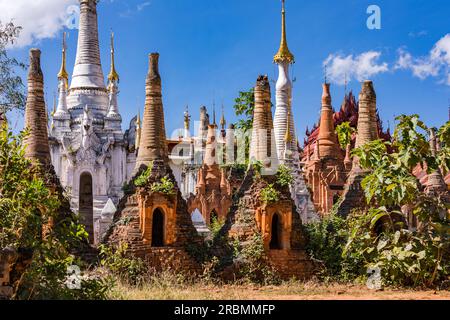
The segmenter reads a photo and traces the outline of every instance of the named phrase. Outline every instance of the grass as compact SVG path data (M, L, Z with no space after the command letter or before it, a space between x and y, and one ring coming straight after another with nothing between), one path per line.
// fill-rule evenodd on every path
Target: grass
M378 291L369 290L366 286L359 284L344 284L334 283L326 284L316 280L304 281L289 281L277 286L260 286L252 284L216 284L209 281L193 280L166 272L152 277L139 285L131 286L119 281L110 293L110 299L117 300L280 300L328 300L332 299L345 300L350 299L373 300L430 300L441 299L450 300L450 291L439 291L429 290L423 291L403 289L386 289Z

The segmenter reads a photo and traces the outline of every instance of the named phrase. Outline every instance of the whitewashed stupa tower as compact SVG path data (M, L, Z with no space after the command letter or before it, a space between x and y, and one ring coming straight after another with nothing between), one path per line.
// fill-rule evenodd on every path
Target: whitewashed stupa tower
M291 154L295 151L296 147L293 137L295 137L294 124L291 107L292 97L292 83L289 77L289 66L295 62L294 55L289 51L286 32L286 23L285 0L282 0L282 31L280 47L274 58L274 63L278 64L279 76L276 85L276 106L274 118L274 130L278 157L282 163L286 155L286 151Z
M64 36L61 68L58 74L59 86L59 102L53 117L53 125L49 136L51 148L52 163L61 182L70 197L72 209L79 214L93 243L98 243L102 235L112 221L112 217L119 200L123 194L122 187L125 181L129 180L134 166L135 154L128 151L128 141L124 135L117 96L119 77L115 67L113 35L111 38L111 64L107 87L102 69L98 36L97 9L97 0L80 0L80 14L77 53L70 86L68 81L69 75L66 69L66 45Z
M289 167L296 181L291 188L292 197L294 200L299 214L303 222L306 223L317 218L313 204L301 171L300 165L298 148L296 140L295 127L292 109L292 83L289 77L289 68L295 61L294 55L290 51L288 47L286 27L286 19L285 0L282 0L282 24L280 48L274 58L274 63L278 64L279 76L276 85L276 106L274 118L274 133L278 158L280 163Z

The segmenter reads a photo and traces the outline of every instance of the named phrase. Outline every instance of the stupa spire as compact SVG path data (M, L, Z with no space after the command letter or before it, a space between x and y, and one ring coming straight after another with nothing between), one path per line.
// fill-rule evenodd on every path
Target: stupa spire
M68 79L69 75L67 71L66 70L66 32L63 33L62 50L62 57L60 70L58 74L58 80L64 80L64 83L66 87L67 90L68 86Z
M289 51L287 39L286 28L286 17L285 4L285 0L282 0L282 23L281 40L280 47L277 53L274 57L274 62L277 63L281 63L285 62L290 63L294 63L295 59L293 54Z
M108 76L108 79L110 83L119 81L119 76L115 68L115 58L114 39L114 34L115 33L111 32L111 36L110 43L111 63L110 72Z
M24 144L26 145L25 152L26 157L37 161L44 166L50 165L51 163L50 151L48 137L48 122L46 114L46 110L44 92L44 79L40 63L41 51L38 49L30 49L30 64L28 74L28 93L25 112L25 122L24 127L29 130L29 134L24 140Z
M161 80L159 72L159 53L152 53L149 57L149 71L147 75L146 86L146 96L143 120L143 124L141 134L141 138L138 155L136 162L136 168L139 169L141 165L149 165L151 161L158 160L167 160L168 156L168 152L166 142L166 138L161 88Z
M79 31L78 38L77 51L75 65L72 77L71 89L84 89L88 88L93 89L105 89L104 77L101 65L99 44L98 37L97 0L80 0L80 6Z
M333 118L333 111L331 101L330 84L325 82L323 85L322 103L320 123L318 140L320 141L320 158L328 157L331 158L337 158L340 153L338 148L334 125Z

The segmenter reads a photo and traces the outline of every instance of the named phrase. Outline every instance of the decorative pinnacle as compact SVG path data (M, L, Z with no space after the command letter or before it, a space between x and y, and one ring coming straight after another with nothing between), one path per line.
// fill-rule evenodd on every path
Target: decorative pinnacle
M216 122L216 117L215 106L215 102L213 102L213 124L216 128L217 127Z
M281 63L285 62L290 63L294 63L295 61L294 55L289 51L287 40L286 29L286 19L285 4L285 0L282 0L282 31L280 47L277 53L274 57L274 62L277 63Z
M290 131L290 122L291 112L292 111L288 110L287 121L286 127L285 142L288 143L292 142L292 137Z
M220 121L221 128L224 129L226 125L226 122L224 114L224 106L222 103L222 113Z
M69 76L67 71L66 70L66 32L63 33L62 52L62 61L60 70L57 76L58 76L58 80L64 79L65 81L66 87L67 89L68 83L68 78Z
M184 115L184 126L186 130L189 130L190 126L190 122L191 116L189 114L188 106L187 104L186 109Z
M118 82L119 80L119 76L115 69L114 48L114 34L115 33L111 32L111 45L110 43L111 49L111 68L110 72L108 76L108 80L111 82Z

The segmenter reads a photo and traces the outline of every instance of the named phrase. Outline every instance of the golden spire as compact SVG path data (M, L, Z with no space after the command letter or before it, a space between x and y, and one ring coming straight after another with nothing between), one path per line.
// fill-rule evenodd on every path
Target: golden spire
M135 142L135 148L138 149L139 147L141 135L141 124L140 111L138 108L138 112L136 122Z
M59 80L64 79L65 81L66 87L67 89L68 83L68 78L69 76L66 70L66 34L64 31L63 35L62 52L62 61L60 70L58 74L58 78Z
M111 67L110 72L108 76L108 80L111 82L119 81L119 76L115 69L114 50L114 34L115 33L111 32Z
M53 98L53 109L51 113L52 118L56 112L57 104L56 99L57 101L56 97L56 93L54 91Z
M292 138L290 130L290 121L291 113L289 109L288 113L287 118L286 132L285 137L285 142L288 143L292 142Z
M222 103L222 113L220 121L221 128L224 129L226 125L226 122L224 114L224 106Z
M278 52L274 57L274 62L277 63L287 62L290 63L294 63L295 61L294 55L289 51L288 46L286 32L286 21L285 4L285 0L282 0L282 31L280 47Z

